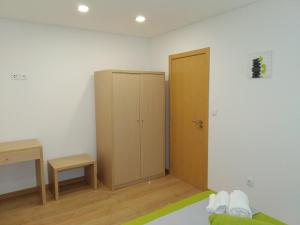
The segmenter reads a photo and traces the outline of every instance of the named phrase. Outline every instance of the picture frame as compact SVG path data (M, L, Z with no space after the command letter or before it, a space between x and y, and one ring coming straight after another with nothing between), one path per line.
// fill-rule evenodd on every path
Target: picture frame
M248 77L251 79L267 79L272 77L272 51L267 51L263 52L258 52L250 54L249 53L248 62Z

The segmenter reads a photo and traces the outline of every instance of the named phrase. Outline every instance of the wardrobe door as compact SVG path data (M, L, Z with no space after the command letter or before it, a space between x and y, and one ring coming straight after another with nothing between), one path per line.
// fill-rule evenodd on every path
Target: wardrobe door
M122 74L114 73L113 78L113 120L114 138L113 143L114 147L113 158L113 181L114 185L118 185L125 184L138 179L141 177L140 142L140 111L139 102L140 76L137 74Z
M164 173L165 168L164 163L164 96L164 76L160 75L144 74L146 75L141 75L141 98L140 102L141 110L141 150L142 172L142 177L148 177Z

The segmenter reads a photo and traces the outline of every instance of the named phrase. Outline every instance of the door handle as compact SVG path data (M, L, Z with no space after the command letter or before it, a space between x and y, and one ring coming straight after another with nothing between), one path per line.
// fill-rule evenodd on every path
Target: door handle
M197 127L202 128L203 128L203 123L205 123L201 120L193 120L192 122L196 124Z

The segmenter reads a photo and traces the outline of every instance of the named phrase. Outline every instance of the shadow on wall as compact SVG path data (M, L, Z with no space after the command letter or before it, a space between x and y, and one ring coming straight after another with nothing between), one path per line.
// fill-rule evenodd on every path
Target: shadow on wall
M57 157L69 156L74 155L85 153L89 154L96 159L96 136L95 113L95 108L94 85L94 75L92 74L84 88L83 94L80 98L76 107L73 114L69 120L69 125L66 132L65 131L65 136L60 137L60 145L64 152L57 152ZM71 170L69 171L65 171L60 174L60 179L63 180L69 179L85 175L82 168L78 169ZM77 84L82 88L80 83Z
M74 149L74 154L87 153L91 154L94 158L96 155L96 135L95 112L95 106L94 83L94 74L92 74L89 79L78 105L70 121L70 125L66 134L64 144ZM80 141L84 135L87 142Z

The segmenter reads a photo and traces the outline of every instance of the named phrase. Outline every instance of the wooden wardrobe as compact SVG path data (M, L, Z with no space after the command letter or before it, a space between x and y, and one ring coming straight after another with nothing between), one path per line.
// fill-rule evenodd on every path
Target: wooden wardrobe
M114 70L103 71L95 72L95 90L96 112L96 131L97 147L98 175L101 182L112 189L116 189L145 180L165 175L164 125L165 111L164 82L164 73L160 72L126 71Z

